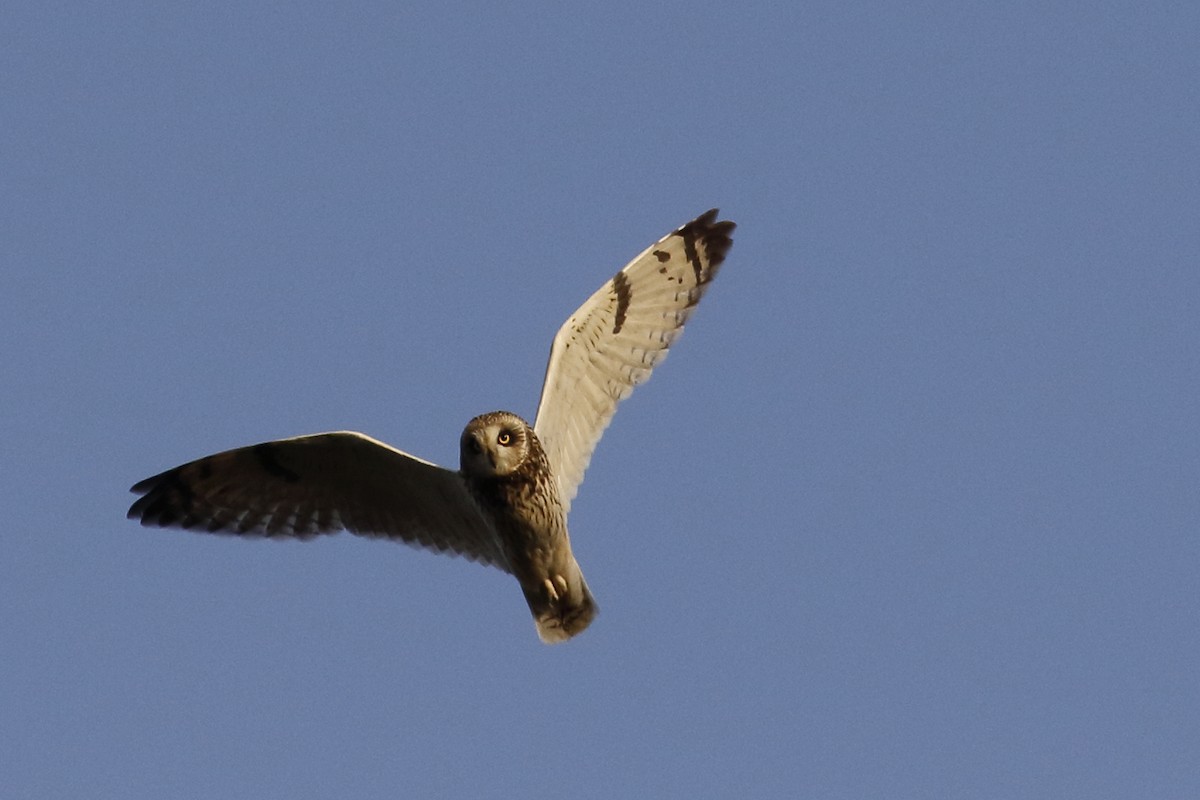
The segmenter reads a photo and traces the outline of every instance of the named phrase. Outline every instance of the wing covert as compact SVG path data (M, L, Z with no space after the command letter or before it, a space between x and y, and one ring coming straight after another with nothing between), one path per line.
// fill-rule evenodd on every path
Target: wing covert
M128 516L146 526L173 527L239 535L306 539L344 529L361 536L395 539L413 545L460 556L510 571L492 528L474 505L459 474L407 454L357 432L332 432L279 440L221 452L182 465L139 482L130 490L141 495L129 509Z
M619 405L662 361L719 269L732 243L733 222L717 220L718 209L712 209L668 235L641 253L591 296L558 330L552 345L534 427L559 482L560 498L568 511L596 445Z

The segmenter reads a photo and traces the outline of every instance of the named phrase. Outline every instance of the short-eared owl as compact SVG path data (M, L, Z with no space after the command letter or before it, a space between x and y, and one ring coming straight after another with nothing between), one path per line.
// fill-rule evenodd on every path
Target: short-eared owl
M596 292L564 323L554 338L534 426L508 411L488 413L471 420L460 437L460 470L451 471L402 452L357 432L332 432L268 442L215 454L177 467L137 483L131 490L140 495L127 514L145 525L270 537L307 538L344 529L363 536L389 538L478 561L512 573L518 580L544 643L562 642L587 628L598 610L570 547L566 517L595 447L620 402L663 360L730 249L733 222L718 220L714 209L687 223L641 253Z

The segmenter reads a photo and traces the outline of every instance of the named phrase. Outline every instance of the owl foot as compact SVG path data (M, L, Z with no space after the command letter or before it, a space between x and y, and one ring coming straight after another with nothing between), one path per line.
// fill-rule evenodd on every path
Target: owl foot
M558 603L560 599L568 594L568 585L566 579L561 575L554 575L552 580L548 578L544 580L544 584L548 599L552 603Z

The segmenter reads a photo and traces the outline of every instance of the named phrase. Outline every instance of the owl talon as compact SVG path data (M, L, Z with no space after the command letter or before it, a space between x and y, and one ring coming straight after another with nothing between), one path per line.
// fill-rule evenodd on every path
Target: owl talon
M548 578L544 580L544 583L550 603L556 603L559 599L559 595L552 581Z
M566 595L568 592L568 585L566 579L561 575L555 575L554 579L557 584L558 588L562 595Z

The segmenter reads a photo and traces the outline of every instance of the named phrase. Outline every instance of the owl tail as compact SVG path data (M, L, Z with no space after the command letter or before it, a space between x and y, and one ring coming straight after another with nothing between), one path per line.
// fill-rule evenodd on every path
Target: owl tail
M544 643L553 644L565 641L586 629L599 611L577 564L573 564L569 575L556 575L546 581L539 591L526 593L526 598L534 618L539 636Z

